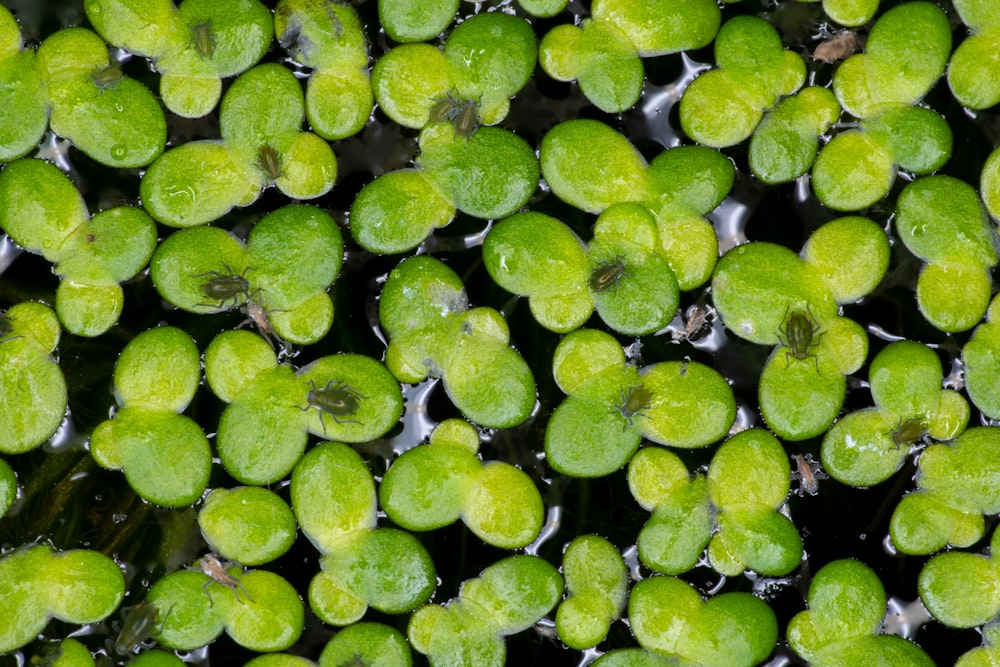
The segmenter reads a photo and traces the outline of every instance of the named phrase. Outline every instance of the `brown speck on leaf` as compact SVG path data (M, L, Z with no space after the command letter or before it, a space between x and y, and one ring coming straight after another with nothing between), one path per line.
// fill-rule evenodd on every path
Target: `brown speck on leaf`
M833 63L846 58L854 53L858 45L858 40L856 34L848 30L844 30L833 34L827 39L820 43L813 52L813 60L826 63Z

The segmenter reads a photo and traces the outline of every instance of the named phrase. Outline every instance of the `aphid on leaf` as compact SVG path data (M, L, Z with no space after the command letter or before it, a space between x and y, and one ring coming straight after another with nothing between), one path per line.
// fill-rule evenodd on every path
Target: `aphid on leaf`
M918 417L912 417L897 424L897 427L890 432L890 436L897 450L903 445L908 445L912 444L926 435L926 425L922 418Z
M123 79L124 75L121 69L116 64L112 64L104 68L98 70L89 77L95 86L99 88L101 93L107 89L117 90L117 83Z
M22 337L20 336L15 336L11 335L13 332L13 318L11 318L4 313L0 313L0 343L6 342Z
M240 580L226 572L224 565L214 553L208 553L197 560L191 569L202 572L211 578L204 584L203 589L210 599L210 603L214 604L209 588L212 583L218 583L232 590L238 602L244 602L240 596L240 590L249 602L253 601Z
M210 24L206 22L196 25L193 29L193 34L191 42L201 57L206 58L211 56L214 51L216 43Z
M337 417L345 417L355 414L360 407L360 400L366 398L346 383L336 380L331 380L322 388L317 387L314 381L310 380L310 389L306 397L308 405L300 409L304 411L314 408L319 410L321 423L325 434L324 414L329 415L337 424L352 423L361 423L357 420L347 419L341 419Z
M783 320L783 324L779 329L778 338L782 345L788 348L785 354L786 368L788 363L788 357L793 357L797 360L802 361L811 357L814 361L818 373L818 357L810 351L818 346L824 333L818 331L818 326L807 305L807 311L795 310L789 314L787 307Z
M642 385L636 385L621 391L621 403L615 407L623 418L628 422L628 426L633 426L633 417L640 416L645 416L645 411L651 406L651 391Z
M705 328L712 320L714 311L709 306L695 305L687 310L687 318L684 324L684 330L680 332L676 331L672 332L672 340L676 342L684 340L689 341L696 340L702 337L702 333Z
M292 347L276 333L268 318L268 313L274 311L265 311L261 299L261 290L257 289L251 294L247 296L246 301L240 309L248 318L240 323L237 328L250 324L255 325L263 338L274 348L276 339L281 349L279 354L289 355Z
M819 489L818 480L825 479L829 477L822 471L818 462L813 461L811 454L793 454L791 457L796 466L796 470L792 471L791 476L791 480L798 480L800 483L795 493L801 497L807 494L813 496L817 495Z
M283 171L281 167L281 156L279 152L269 144L265 143L258 149L257 166L263 171L269 182L273 182L283 175Z
M158 633L157 625L158 615L157 607L148 603L140 603L128 608L120 632L111 647L116 654L123 656L127 655L139 649L144 642ZM170 612L163 619L164 623Z
M249 294L249 281L245 278L246 274L253 267L246 267L240 274L236 274L228 265L222 264L226 272L213 271L197 274L192 277L209 277L202 285L202 291L205 296L218 302L215 304L198 304L202 305L210 305L219 309L225 308L230 309L234 308L238 305L241 296L246 300Z
M433 123L440 122L451 122L456 136L469 137L480 127L480 118L478 112L479 104L471 99L464 100L449 92L445 97L434 104L429 111L429 122Z
M819 44L813 52L813 59L820 62L827 63L833 63L839 60L846 58L854 53L857 48L858 40L856 34L848 30L833 33L830 37Z
M480 119L478 113L478 105L473 100L465 100L460 103L452 121L455 134L462 137L470 137L477 130L480 125Z
M618 282L626 273L626 268L621 258L617 258L611 262L600 262L591 273L588 283L591 291L596 292L604 292L616 286Z

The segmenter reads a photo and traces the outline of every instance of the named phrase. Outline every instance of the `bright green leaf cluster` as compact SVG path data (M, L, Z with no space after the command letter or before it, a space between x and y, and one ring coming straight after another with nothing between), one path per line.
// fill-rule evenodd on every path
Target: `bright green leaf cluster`
M373 106L373 96L368 74L369 53L363 25L355 9L346 3L322 3L305 0L280 0L274 13L274 27L278 42L298 62L313 69L306 88L305 110L310 126L320 136L327 139L343 139L360 131L368 120ZM313 158L303 155L306 162Z
M141 208L124 206L107 209L91 217L81 195L70 179L54 165L43 160L26 158L9 164L0 175L0 228L21 246L53 263L55 272L62 278L56 294L56 311L67 330L81 336L97 336L111 328L118 320L124 304L121 283L141 271L156 247L156 228L148 214Z
M410 449L395 461L384 475L379 492L380 503L390 520L408 530L422 531L440 528L461 518L473 533L488 544L509 549L525 547L538 536L544 521L544 506L538 490L525 472L505 462L495 461L483 464L477 456L479 438L474 428L462 420L447 420L436 426L428 444Z
M619 113L633 107L639 99L645 75L640 57L664 55L703 47L709 44L717 33L721 17L719 7L710 0L685 0L668 4L624 0L598 1L591 7L591 17L578 25L563 24L555 27L546 34L539 46L539 60L546 73L560 81L578 80L582 92L596 107L608 113Z
M946 121L930 109L913 106L927 93L944 72L951 46L951 30L945 13L933 3L919 1L904 3L888 11L879 18L868 36L865 53L851 56L837 68L833 83L833 91L844 110L862 121L860 127L838 134L818 154L813 172L813 186L820 200L832 209L845 211L861 209L875 203L889 192L898 166L917 174L931 173L941 167L951 154L952 136Z
M996 236L982 203L974 189L962 181L948 176L937 175L920 179L907 185L897 200L895 226L902 241L913 254L926 262L919 275L916 292L918 305L925 318L938 329L947 332L965 331L976 325L986 311L990 299L992 284L989 270L997 264Z
M632 649L623 649L628 659L620 663L614 657L619 651L613 651L596 663L602 667L624 665L656 666L668 664L701 665L708 667L749 667L760 663L770 654L777 638L777 623L773 612L764 602L750 594L738 592L724 593L705 601L693 586L675 577L656 576L641 581L634 586L629 598L628 613L631 629L641 646L649 653L672 658L672 662L660 662L631 653Z
M137 3L126 0L85 0L87 17L101 36L109 43L150 59L160 74L160 95L166 108L180 116L190 118L205 116L215 108L222 90L221 78L234 76L248 69L261 59L272 42L273 28L270 11L257 0L184 0L178 8L169 0L149 0Z
M428 600L435 586L434 564L424 547L409 533L393 528L376 528L376 493L373 477L361 457L346 445L325 442L302 457L292 474L291 488L292 504L301 529L323 555L320 562L322 571L314 577L309 587L309 603L314 613L325 622L335 625L348 625L361 619L369 607L392 614L409 612Z
M429 377L440 377L451 400L472 421L492 428L508 428L521 423L528 417L535 403L535 383L530 370L522 357L509 346L509 330L501 315L490 307L468 308L467 296L460 278L441 261L427 256L417 256L402 261L390 274L384 286L379 304L379 320L390 339L385 364L400 382L417 383Z
M718 257L718 241L711 225L702 217L719 205L731 189L735 174L732 163L718 152L702 146L677 147L660 153L649 164L628 140L605 124L592 120L576 119L559 123L544 136L539 151L542 173L553 193L564 201L581 210L604 215L595 223L595 237L602 236L597 260L612 261L611 254L623 249L645 246L664 258L674 271L680 290L691 290L707 281ZM627 203L633 206L621 208L614 205Z
M506 649L503 637L524 630L538 621L556 605L563 587L563 578L553 566L543 559L529 555L514 555L506 558L486 568L479 577L465 582L459 597L444 605L427 605L417 610L411 617L407 633L412 647L429 658L433 665L459 667L470 664L486 667L500 667L505 664Z
M398 384L381 363L363 355L343 354L321 357L297 372L287 364L279 364L274 352L262 338L246 331L227 331L214 338L205 353L205 370L209 385L219 398L229 403L219 421L217 447L222 463L229 473L244 484L269 484L284 478L302 457L310 433L347 442L364 442L383 435L397 422L402 412L402 395Z
M575 538L566 548L563 555L563 573L568 594L558 608L556 618L556 627L560 640L571 648L580 649L592 648L605 639L612 623L620 617L625 605L628 589L628 573L620 552L604 538L594 535L585 535Z
M877 354L870 366L870 387L876 407L859 410L846 415L830 428L824 437L821 453L824 467L835 480L854 486L870 486L886 480L900 468L913 447L927 437L937 440L952 440L965 429L970 413L967 402L958 392L941 389L943 375L939 359L929 348L911 341L900 341L891 344Z
M245 570L232 564L220 572L213 570L211 575L197 564L193 568L175 571L160 579L148 592L147 601L158 609L163 625L156 640L165 647L183 650L191 650L208 644L224 631L238 644L254 651L281 651L294 644L301 634L304 622L304 608L297 592L284 578L266 570Z
M623 334L651 334L667 325L673 318L678 306L679 294L676 278L667 261L658 253L660 246L655 218L642 205L626 203L607 208L595 225L595 238L586 246L564 223L542 213L522 212L501 221L491 229L484 242L483 255L486 268L499 286L529 298L529 305L536 320L551 331L568 332L581 326L590 316L595 308L609 327Z
M339 274L343 259L343 237L333 218L320 208L308 205L288 205L267 214L254 225L245 244L230 232L216 227L200 226L175 232L159 245L150 262L151 275L156 288L167 301L187 311L198 313L215 313L240 308L267 339L275 335L279 340L297 344L312 344L323 338L332 324L334 313L333 301L327 291Z
M62 421L67 408L67 387L62 371L52 356L59 342L60 328L54 312L44 304L23 301L0 314L0 452L7 454L19 454L37 447L54 433ZM0 496L1 517L12 504L17 491L13 473L4 462Z
M931 667L935 664L918 646L900 637L879 633L886 610L886 596L880 580L870 568L855 560L845 559L828 563L814 575L809 587L807 611L801 612L791 619L787 631L789 647L815 667L838 667L857 664L904 665L915 667Z
M662 362L639 369L626 362L623 349L611 335L598 330L580 329L566 336L557 347L553 361L553 373L557 383L568 396L553 412L546 428L545 450L548 463L559 472L577 477L600 477L610 474L624 466L636 451L643 436L664 445L682 448L704 447L721 439L729 430L735 418L736 408L731 388L717 371L697 362ZM696 412L701 416L697 421L685 417Z
M729 20L720 29L714 43L716 68L701 75L685 90L680 105L680 125L690 137L702 145L714 147L732 146L748 138L761 121L764 113L782 97L792 94L802 86L806 77L805 64L798 54L782 48L781 38L776 30L764 20L749 16L741 16Z
M183 507L196 501L206 488L211 468L211 452L207 438L197 422L181 414L193 399L201 378L200 356L193 340L182 330L172 327L160 327L148 330L137 336L126 346L115 365L114 390L119 408L114 417L99 424L91 436L91 454L100 465L108 469L123 470L130 485L142 497L156 504L172 507Z
M800 440L822 434L836 419L846 393L845 375L855 372L864 362L867 351L867 335L856 322L838 315L835 304L853 301L870 292L881 281L889 262L889 246L884 231L867 218L852 216L831 221L813 233L799 257L784 247L765 242L752 242L734 248L723 256L716 268L712 284L715 305L729 329L742 338L756 343L776 346L763 371L759 387L760 408L767 425L784 439ZM862 267L845 264L841 258L859 255L870 258Z
M954 0L953 4L958 14L971 33L958 47L951 56L948 68L948 82L953 95L962 105L972 109L986 109L1000 103L1000 70L994 54L1000 49L1000 16L991 0Z
M222 101L219 117L221 139L189 142L168 150L148 168L139 186L145 208L159 221L173 227L191 227L216 220L234 207L245 207L257 200L263 188L273 185L286 195L296 199L312 199L327 193L333 186L337 173L337 160L329 144L314 134L300 130L306 113L300 83L288 69L276 64L264 64L245 72L231 85Z
M630 490L641 506L654 513L638 536L639 557L648 567L665 574L680 574L692 568L701 557L703 549L708 546L709 564L722 575L735 576L747 569L770 575L784 575L798 566L802 553L801 539L791 521L777 510L785 503L789 489L789 462L779 441L762 429L750 429L724 442L713 458L706 475L691 478L681 460L670 452L651 448L641 450L630 462L628 474Z
M372 87L380 107L393 120L403 126L418 129L444 119L435 113L439 106L466 101L473 105L477 121L487 125L497 124L507 116L510 108L510 98L519 92L531 78L536 62L537 50L534 32L525 20L500 12L482 12L462 22L450 32L441 50L428 44L404 44L389 50L378 62L372 72ZM426 23L421 29L435 30Z
M981 538L985 530L983 515L1000 512L1000 431L994 427L976 427L967 430L952 442L931 445L921 454L917 476L917 490L901 498L891 518L890 533L894 544L901 552L909 554L930 554L949 545L964 547L972 545Z
M106 556L96 551L80 550L57 552L45 545L35 545L11 551L0 558L0 605L6 612L0 616L0 652L11 651L29 642L42 631L52 618L79 624L99 622L111 615L122 601L125 588L123 575L117 564Z

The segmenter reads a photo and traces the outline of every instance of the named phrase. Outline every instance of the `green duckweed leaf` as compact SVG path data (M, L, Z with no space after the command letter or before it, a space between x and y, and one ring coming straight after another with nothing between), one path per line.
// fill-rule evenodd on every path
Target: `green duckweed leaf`
M316 133L327 139L342 139L355 134L362 129L370 116L373 104L372 90L368 75L368 49L364 26L356 10L347 4L323 5L304 0L281 0L275 12L274 23L279 42L296 61L315 69L310 76L306 92L306 113L310 124Z
M946 14L937 6L929 2L908 2L893 8L881 15L869 33L864 54L857 54L849 58L838 67L834 77L833 90L844 110L857 118L867 118L877 115L893 105L912 105L922 98L943 73L951 50L951 32ZM899 62L907 62L907 67L901 71Z
M973 403L988 416L995 419L1000 417L1000 387L993 381L996 372L1000 372L1000 359L994 350L1000 349L1000 329L996 322L1000 301L995 298L990 305L987 315L987 321L977 327L972 337L963 349L962 355L966 368L966 390Z
M414 169L402 169L385 174L368 183L359 193L352 204L350 214L350 227L353 238L366 250L390 254L404 252L416 247L436 229L449 224L455 216L455 205L442 195L427 178L423 171Z
M30 451L52 436L65 416L68 398L66 382L59 366L52 356L59 341L61 330L55 314L49 307L37 302L23 302L13 306L0 315L0 325L4 332L0 337L0 453L15 454ZM10 477L4 484L5 490L0 496L0 506L9 507L14 497L9 495L17 489L11 472Z
M228 585L214 581L205 573L191 569L179 570L160 579L148 592L147 601L162 611L163 625L157 641L167 648L190 650L208 644L225 630L236 643L255 651L281 651L295 643L302 631L304 620L304 608L296 590L279 575L263 570L244 571L238 566L228 566L224 573L236 581Z
M683 361L655 364L640 371L641 382L650 394L649 406L643 421L643 435L653 441L669 446L683 448L694 448L706 446L717 441L727 434L735 419L736 411L735 399L727 382L718 372L700 363ZM701 417L697 420L686 420L683 416L697 412Z
M0 561L0 600L4 609L10 611L0 621L0 650L8 652L25 645L41 633L52 617L73 624L95 623L108 617L117 609L124 596L124 578L117 564L106 556L96 551L80 550L57 552L45 545L34 545L8 552Z
M921 570L918 580L918 588L921 600L935 618L950 627L969 628L986 624L1000 614L1000 572L990 556L958 552L947 552L936 555Z
M928 263L921 272L917 286L917 299L921 311L931 324L946 332L963 331L973 327L983 317L990 299L990 281L988 270L997 263L993 231L989 228L987 216L974 188L954 178L939 175L919 179L905 187L897 202L895 225L902 241L911 252Z
M165 116L155 98L143 84L122 74L116 63L111 63L107 54L107 47L98 35L84 28L68 28L48 36L39 48L36 61L46 88L51 109L50 126L53 132L70 140L83 152L98 162L114 168L134 168L147 165L163 152L167 137Z
M311 434L346 442L364 442L377 438L391 429L399 419L403 410L403 400L398 383L382 364L366 356L353 354L340 354L320 358L300 370L297 375L303 385L297 393L303 396L299 407L306 409ZM328 397L332 403L324 408L319 407ZM309 400L310 393L318 400ZM343 406L336 401L347 400ZM356 402L357 408L350 409Z
M291 494L292 506L302 531L323 554L337 549L337 544L352 534L375 526L375 489L371 474L358 454L344 444L326 443L311 450L297 464L292 476Z
M417 163L431 183L460 210L472 216L487 219L501 218L512 214L524 205L538 186L539 167L534 152L524 140L509 131L490 127L479 128L468 137L458 136L448 124L438 123L427 128L420 136L421 153Z
M412 663L412 654L403 634L394 628L380 623L360 622L341 629L326 645L319 657L319 667L339 667L354 660L359 660L373 667L409 667Z
M627 0L623 2L608 0L597 0L590 11L595 20L612 22L628 36L642 56L654 56L700 48L709 44L716 35L722 15L717 4L704 0L683 0L667 5L642 1Z
M624 561L616 548L604 538L594 535L576 537L568 546L563 555L563 571L568 595L559 606L556 616L556 626L560 639L568 646L575 649L591 648L605 639L611 623L620 616L626 601L628 576Z
M49 111L44 86L34 53L25 49L19 26L8 8L4 7L0 9L0 81L0 144L0 160L8 162L25 155L37 145L47 128Z
M806 173L812 165L817 153L819 136L825 133L838 118L841 110L833 94L826 88L810 86L782 100L766 114L754 133L750 143L749 156L751 170L763 182L773 184L791 181Z
M757 664L769 655L777 636L777 625L774 614L766 604L748 593L724 593L705 602L691 585L673 577L656 576L638 582L633 588L629 599L628 614L633 633L644 648L702 665L748 666Z
M595 120L577 119L560 123L545 134L540 147L540 161L542 174L554 194L571 205L589 212L598 213L618 202L648 200L651 186L646 162L636 148L624 137L606 125ZM592 159L597 154L601 159Z
M788 626L789 646L811 664L826 665L847 665L857 660L868 661L879 665L910 664L928 667L933 664L919 647L900 638L878 634L886 611L886 597L881 582L872 570L857 560L844 559L831 562L817 572L810 585L808 599L809 609L794 616Z
M812 233L802 251L802 259L823 276L832 291L837 302L842 303L853 301L869 293L877 287L888 269L890 249L884 230L871 220L858 216L848 216L833 220L825 224ZM865 258L863 265L845 263L841 259L849 254Z
M269 10L257 0L184 0L178 8L168 0L158 0L137 5L125 0L87 0L84 4L87 17L98 33L109 43L150 59L161 74L160 95L169 110L183 117L194 118L205 116L215 108L222 90L221 78L233 76L248 69L263 57L273 38L272 19Z
M297 525L292 511L282 499L267 489L256 487L238 487L233 489L215 488L208 496L198 515L198 522L203 534L211 549L222 557L252 566L269 562L283 555L294 542Z
M412 534L393 528L380 528L366 531L327 554L321 560L322 571L314 577L309 589L310 604L315 613L328 622L337 625L347 625L359 619L350 619L338 602L344 596L357 602L348 606L363 614L367 605L383 613L396 614L407 613L428 601L435 587L436 577L433 561L427 551Z
M783 49L778 32L766 22L755 17L743 16L728 20L719 30L714 47L718 68L700 75L685 91L680 103L680 122L685 132L698 143L713 147L731 146L747 139L760 122L765 111L774 105L781 96L793 94L805 82L805 65L799 56Z
M147 169L140 184L140 196L147 210L159 222L174 227L190 227L204 224L220 217L236 206L247 206L259 197L261 175L254 163L242 160L239 152L224 142L213 140L189 142L168 150Z
M981 0L960 0L954 3L959 16L971 32L951 55L947 74L949 86L954 96L963 106L973 109L986 109L1000 102L1000 91L996 77L997 67L992 57L998 45L1000 21L990 4Z
M179 507L193 503L206 488L211 466L211 452L207 438L198 423L180 414L193 398L201 377L200 355L193 341L186 333L173 327L160 327L144 331L125 347L115 367L114 390L120 408L114 417L98 425L91 437L91 454L102 467L123 470L130 485L147 500L164 506Z
M449 26L458 10L460 0L441 0L433 2L420 2L412 0L389 0L379 4L379 22L393 40L400 43L426 41L440 34Z

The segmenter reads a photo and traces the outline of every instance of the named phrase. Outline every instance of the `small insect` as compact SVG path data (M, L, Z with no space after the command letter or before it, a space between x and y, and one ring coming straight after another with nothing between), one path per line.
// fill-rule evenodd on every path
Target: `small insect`
M265 143L259 148L256 165L263 171L269 182L273 182L283 175L283 171L281 168L281 156L279 152L269 144Z
M793 454L791 457L796 466L796 470L792 472L791 479L800 481L799 486L795 493L801 497L807 494L813 496L817 495L819 489L818 484L818 480L829 478L821 469L819 463L813 460L811 454Z
M7 342L21 337L19 336L12 336L13 330L13 319L4 313L0 313L0 343Z
M220 309L225 308L230 310L238 305L241 295L245 300L249 293L250 284L245 274L253 268L248 266L240 274L236 274L227 264L222 264L226 272L213 271L197 274L192 277L210 277L202 285L202 293L210 299L217 300L217 304L198 304Z
M481 123L478 111L479 105L476 101L469 99L463 99L449 92L445 97L434 104L429 111L429 122L433 123L440 122L451 122L456 136L469 137L477 130Z
M261 299L261 290L257 289L252 294L248 295L244 304L240 310L248 317L236 327L238 328L251 324L255 325L263 338L274 348L276 339L279 344L282 352L286 355L290 354L291 346L276 333L268 318L268 313L274 311L265 311Z
M633 426L633 417L640 416L645 416L645 411L651 406L651 391L642 385L636 385L621 391L621 403L615 407L623 418L628 422L628 426Z
M124 75L121 69L116 64L112 64L104 68L99 69L89 77L95 86L99 88L101 93L107 89L117 90L117 83L123 79Z
M801 361L812 357L818 373L818 356L810 351L818 346L823 333L818 331L818 326L807 305L807 311L795 310L789 314L787 307L783 320L783 324L779 329L778 338L782 345L788 348L785 354L787 367L789 356Z
M626 268L624 263L621 258L617 258L611 262L600 262L591 273L588 283L591 291L596 292L603 292L615 287L620 279L626 275Z
M927 434L926 425L922 418L918 417L912 417L897 424L897 427L890 432L890 436L897 450L904 444L909 445L922 438Z
M845 58L854 53L857 48L858 40L855 33L847 30L834 33L830 37L819 44L813 52L813 59L820 62L827 63L832 63Z
M480 125L480 119L478 113L478 106L473 100L464 100L460 104L452 120L454 131L457 136L466 137L470 137L477 130Z
M216 41L213 33L210 24L206 22L194 26L193 31L193 35L191 41L191 45L195 47L201 57L206 58L211 56L214 51Z
M307 406L298 408L304 411L314 408L319 410L321 423L325 434L324 414L329 415L337 424L350 423L361 423L356 420L337 418L353 415L360 407L360 400L367 398L342 381L330 380L324 388L318 388L313 380L309 380L311 389L307 393Z
M224 565L214 553L208 553L197 560L191 569L202 572L211 578L204 584L203 589L210 599L210 603L214 604L209 587L213 583L217 583L232 590L238 602L244 602L240 596L240 590L249 602L253 601L240 580L226 572Z
M121 630L111 647L116 654L123 656L127 655L140 648L141 644L157 633L158 607L148 603L140 603L129 608L125 616ZM169 615L169 611L163 619L164 623Z
M676 342L684 340L689 341L697 340L702 337L702 333L706 326L711 322L713 315L712 309L707 306L695 305L690 307L687 312L687 318L684 324L684 330L679 332L675 330L672 334L672 340Z

